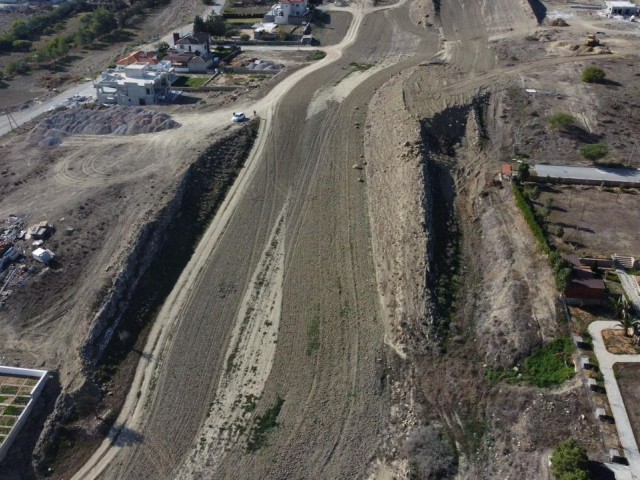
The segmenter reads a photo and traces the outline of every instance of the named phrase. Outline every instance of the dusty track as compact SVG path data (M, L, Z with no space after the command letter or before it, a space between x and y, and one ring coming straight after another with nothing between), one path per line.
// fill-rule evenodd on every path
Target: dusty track
M431 58L438 51L438 39L410 22L407 5L366 12L361 6L355 7L353 24L342 44L329 48L326 60L290 76L255 107L264 119L259 140L249 162L158 317L117 428L76 478L168 478L179 473L186 458L196 449L210 406L217 397L229 352L228 345L269 238L288 198L284 240L284 269L280 323L276 349L268 380L259 392L258 414L270 407L278 395L285 400L277 429L271 432L267 447L258 454L246 454L244 442L229 443L225 459L213 462L219 469L202 476L221 478L350 478L363 476L376 450L388 402L384 369L384 326L381 318L371 248L366 185L358 181L359 173L350 167L363 155L363 134L354 124L365 125L366 105L375 90L396 73ZM536 68L535 63L497 71L487 42L497 28L484 22L486 14L475 1L466 8L457 3L443 10L443 36L453 44L443 52L455 68L419 69L407 85L406 106L414 115L429 115L451 101L464 100L525 68ZM185 116L176 119L202 136L211 118L224 113ZM520 25L530 28L530 16L518 13L519 6L501 12ZM309 348L309 327L316 325L320 336L313 348ZM351 62L373 64L369 70L354 73ZM100 172L89 162L84 182ZM541 64L573 60L565 59L543 59ZM423 89L432 79L434 88L425 94Z

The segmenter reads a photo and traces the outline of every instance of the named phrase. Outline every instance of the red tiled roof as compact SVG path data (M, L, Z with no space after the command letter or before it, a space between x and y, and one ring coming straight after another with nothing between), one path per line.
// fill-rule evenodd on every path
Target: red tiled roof
M116 65L130 65L136 63L158 64L159 62L156 57L155 52L145 52L140 50L135 52L134 52L127 56L120 59L116 63Z

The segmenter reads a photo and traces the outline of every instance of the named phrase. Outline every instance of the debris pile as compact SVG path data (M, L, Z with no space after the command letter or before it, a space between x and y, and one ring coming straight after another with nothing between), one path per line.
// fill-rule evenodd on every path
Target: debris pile
M242 66L248 70L261 71L278 71L285 67L282 65L263 60L256 59L252 59L250 62Z
M556 18L550 22L550 25L556 27L566 27L570 25L562 18Z
M39 270L34 261L30 261L29 257L36 261L48 266L55 257L54 252L41 246L56 232L52 223L44 221L28 226L28 214L12 214L5 220L4 225L0 226L0 307L4 306L8 297L13 293L12 288L23 284L30 275L36 274Z
M102 106L83 105L75 108L57 112L45 119L32 130L27 139L29 143L43 147L52 147L58 145L69 135L133 135L163 131L169 129L177 128L181 125L170 118L169 114L146 110L140 107Z

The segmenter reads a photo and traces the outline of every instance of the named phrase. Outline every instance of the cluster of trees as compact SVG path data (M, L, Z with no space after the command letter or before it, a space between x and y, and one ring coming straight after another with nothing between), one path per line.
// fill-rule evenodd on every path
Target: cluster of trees
M579 445L574 439L569 439L560 443L554 451L551 457L551 469L556 480L590 480L592 477L588 469L588 457L584 448Z
M221 37L225 36L228 32L227 25L222 16L211 15L205 20L200 16L196 16L194 20L193 29L194 32L204 32L208 33L213 36L217 37Z
M87 10L87 6L85 0L77 0L75 1L67 2L45 14L37 15L25 20L21 19L16 20L8 30L0 36L0 52L20 51L31 45L31 41L38 39L40 35L46 35L54 33L58 27L60 23L76 13Z
M10 62L5 69L6 74L10 76L27 72L31 63L42 64L65 56L72 47L87 47L93 44L96 40L124 27L134 17L142 13L145 9L168 4L171 0L140 0L130 5L125 2L113 2L108 8L101 6L93 11L82 16L79 29L73 33L57 36L36 50L26 58ZM84 0L77 0L66 3L46 14L35 16L27 20L17 20L7 32L0 36L0 51L30 51L32 47L32 41L37 39L40 34L52 33L62 25L62 21L75 14L91 10Z

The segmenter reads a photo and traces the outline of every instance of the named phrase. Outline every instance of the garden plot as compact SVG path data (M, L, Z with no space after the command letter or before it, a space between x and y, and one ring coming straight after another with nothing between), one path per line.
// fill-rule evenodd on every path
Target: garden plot
M18 376L6 375L0 375L0 446L9 435L13 427L31 399L31 394L39 379L33 378L27 378Z

